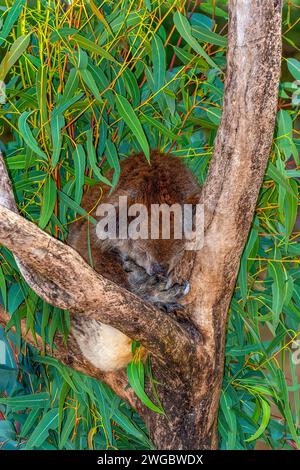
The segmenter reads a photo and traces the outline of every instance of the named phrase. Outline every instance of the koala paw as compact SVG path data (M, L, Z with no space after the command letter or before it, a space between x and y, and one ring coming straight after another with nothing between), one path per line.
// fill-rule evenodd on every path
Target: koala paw
M171 313L180 310L184 308L183 305L180 304L175 302L171 303L155 302L154 303L154 304L157 308L166 313Z
M175 283L168 288L167 288L162 291L166 294L165 295L171 297L169 298L179 299L186 295L189 291L189 283L188 281L184 281L181 285L180 283Z
M127 275L130 290L145 300L152 303L164 312L169 313L184 308L179 302L189 291L189 282L187 281L172 283L172 278L167 276L157 275L149 275L143 267L139 266L130 258L123 259L123 267Z

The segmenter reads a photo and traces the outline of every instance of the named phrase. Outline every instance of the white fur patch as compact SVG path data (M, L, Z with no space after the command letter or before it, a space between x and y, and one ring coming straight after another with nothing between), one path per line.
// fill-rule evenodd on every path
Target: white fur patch
M132 341L128 337L118 330L108 325L96 321L96 320L91 319L89 320L81 321L78 329L77 330L76 323L72 329L72 334L76 340L84 357L90 361L96 368L106 372L121 369L127 366L132 357L131 346Z

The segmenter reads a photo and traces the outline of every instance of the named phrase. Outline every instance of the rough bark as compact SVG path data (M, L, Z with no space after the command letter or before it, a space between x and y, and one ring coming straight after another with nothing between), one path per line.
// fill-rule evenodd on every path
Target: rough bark
M281 0L229 0L229 25L227 67L223 112L208 176L202 192L205 212L205 228L204 247L196 254L190 283L191 289L188 300L186 322L181 323L163 314L97 274L70 248L53 239L29 222L12 212L11 196L5 196L10 190L6 181L0 188L4 194L0 201L5 207L0 208L0 241L17 255L21 261L26 280L36 292L52 304L70 308L77 313L98 319L119 329L132 338L140 341L152 354L153 374L159 382L158 392L166 412L167 418L145 409L129 390L125 390L126 379L125 373L102 375L78 355L77 347L70 343L68 351L57 339L56 357L66 364L106 381L138 410L144 419L156 447L166 449L217 449L217 413L223 373L224 349L227 314L238 271L241 253L246 242L271 145L275 119L281 55ZM5 312L0 311L1 322L5 323Z
M37 284L26 281L31 285L41 298L55 306L75 312L90 318L94 318L104 323L109 324L120 330L130 337L139 341L165 363L179 367L183 364L182 353L186 353L186 360L188 360L193 347L185 327L125 289L118 286L94 271L72 248L53 238L41 230L37 226L6 208L0 205L0 241L24 262L27 270L38 273L39 279L43 280L43 284Z

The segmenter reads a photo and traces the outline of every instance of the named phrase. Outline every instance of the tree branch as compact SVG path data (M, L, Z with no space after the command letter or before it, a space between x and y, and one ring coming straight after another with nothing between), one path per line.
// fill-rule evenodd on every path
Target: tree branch
M41 230L34 224L0 205L0 242L14 253L26 266L27 271L34 274L38 273L40 279L44 279L42 283L28 282L38 295L52 305L79 313L87 318L93 318L117 328L131 338L140 342L150 351L164 362L182 364L183 356L189 361L193 348L190 337L187 331L170 317L164 314L125 289L117 285L95 272L72 248L53 238Z
M36 291L39 295L46 291L50 288L56 292L58 297L62 293L59 286L44 278L38 272L33 269L29 269L22 261L15 257L18 267L23 277L27 281L28 285L36 287ZM11 182L5 165L2 153L0 152L0 204L6 208L18 214L17 206L15 200Z
M231 293L230 287L234 284L239 266L240 257L249 231L271 148L276 112L281 60L281 1L266 0L262 5L261 0L230 0L229 5L229 24L227 64L222 117L215 142L214 151L208 174L202 193L204 207L205 233L203 249L197 253L190 284L199 286L190 294L190 302L199 301L195 319L206 332L211 331L212 307L223 294L226 289L230 301ZM221 315L226 315L226 308ZM213 258L216 262L210 263Z
M190 316L201 333L203 338L202 354L209 360L203 378L203 389L211 396L210 407L206 411L208 418L207 427L213 426L219 401L223 372L223 362L227 315L239 268L240 258L248 236L271 147L276 114L281 60L281 0L229 0L229 24L227 64L222 117L215 142L214 152L205 184L202 193L204 208L205 232L203 248L197 253L190 281L192 287L188 299Z

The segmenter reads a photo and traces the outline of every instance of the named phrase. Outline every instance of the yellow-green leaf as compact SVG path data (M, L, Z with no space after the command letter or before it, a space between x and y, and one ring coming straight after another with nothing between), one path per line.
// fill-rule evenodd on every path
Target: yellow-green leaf
M23 54L29 45L31 32L30 34L20 36L13 44L9 50L4 57L0 65L0 80L4 80L6 76L11 68Z
M263 433L268 425L270 419L271 411L270 404L260 396L259 398L261 403L262 418L261 423L258 429L257 430L250 438L246 439L246 442L251 442L258 439Z

